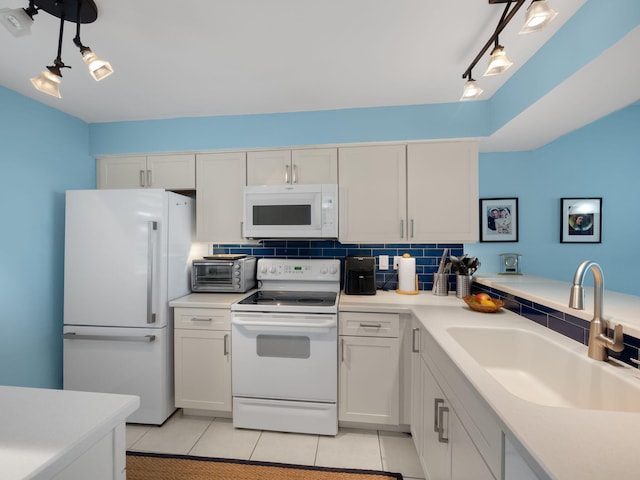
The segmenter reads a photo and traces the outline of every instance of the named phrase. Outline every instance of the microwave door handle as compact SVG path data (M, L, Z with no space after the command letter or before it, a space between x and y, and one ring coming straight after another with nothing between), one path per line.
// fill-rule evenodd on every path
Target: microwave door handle
M147 272L147 324L156 323L156 315L153 311L153 297L154 277L155 247L155 235L152 233L158 229L158 221L149 221L148 225Z
M289 183L289 164L285 165L285 183Z
M292 167L292 182L293 184L297 184L297 165L294 164Z

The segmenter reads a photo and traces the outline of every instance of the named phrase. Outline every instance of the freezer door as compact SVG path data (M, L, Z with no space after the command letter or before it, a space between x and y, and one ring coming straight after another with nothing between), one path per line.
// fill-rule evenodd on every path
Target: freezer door
M167 193L161 190L79 190L66 192L64 324L100 326L160 327L166 324L166 253L166 234L168 226L166 221Z
M167 328L154 329L148 328L78 327L65 325L63 336L63 389L69 390L138 395L141 400L141 407L126 419L128 423L161 424L175 410L173 392L173 362Z

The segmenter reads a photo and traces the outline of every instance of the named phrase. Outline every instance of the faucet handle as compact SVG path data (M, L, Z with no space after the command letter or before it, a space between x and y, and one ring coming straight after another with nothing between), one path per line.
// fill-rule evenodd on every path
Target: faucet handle
M614 334L610 344L608 347L611 350L615 352L620 352L624 349L623 336L623 328L621 324L617 324L614 329Z

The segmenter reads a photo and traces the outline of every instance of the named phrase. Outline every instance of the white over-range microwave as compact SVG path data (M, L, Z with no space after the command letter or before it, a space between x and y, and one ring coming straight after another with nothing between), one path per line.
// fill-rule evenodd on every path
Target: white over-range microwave
M338 184L294 184L292 185L271 185L249 186L244 187L244 214L243 233L244 237L258 239L293 238L310 238L314 239L338 237Z

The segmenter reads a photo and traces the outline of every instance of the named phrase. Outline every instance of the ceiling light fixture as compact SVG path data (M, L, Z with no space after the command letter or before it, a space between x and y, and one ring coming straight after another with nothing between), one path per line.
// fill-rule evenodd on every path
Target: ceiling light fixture
M549 6L547 0L533 0L527 9L524 25L519 32L519 34L524 34L539 31L543 29L559 14Z
M58 53L53 65L49 66L36 77L31 79L32 84L40 91L61 99L59 88L62 76L61 68L71 68L63 63L61 57L64 22L68 21L76 24L77 29L74 42L80 50L83 60L88 67L90 73L97 82L113 73L110 63L99 58L90 48L83 45L80 39L80 24L95 22L98 14L96 5L93 0L29 0L29 8L19 9L0 9L0 22L15 36L28 35L33 21L33 16L41 10L60 19L60 26L58 44Z
M470 82L476 83L471 76L471 71L486 52L492 45L491 58L487 70L483 76L489 76L498 74L503 72L512 65L512 62L507 58L502 45L500 45L498 39L500 34L513 18L526 0L488 0L489 4L505 3L506 5L496 28L494 32L463 74L462 78L467 80L464 87L466 92L467 86ZM525 33L542 29L558 14L547 6L547 0L532 0L527 12L525 22L525 26L519 33ZM543 10L552 12L550 18L544 20L541 18ZM528 30L524 31L527 25L532 23L535 30ZM471 99L463 94L461 100Z
M0 23L15 37L25 36L30 34L30 29L33 22L33 16L38 13L32 1L30 1L29 7L13 9L6 8L0 9Z
M459 100L469 100L477 98L483 93L483 89L477 84L476 80L474 80L471 72L469 72L469 78L465 84L463 90L462 96Z

